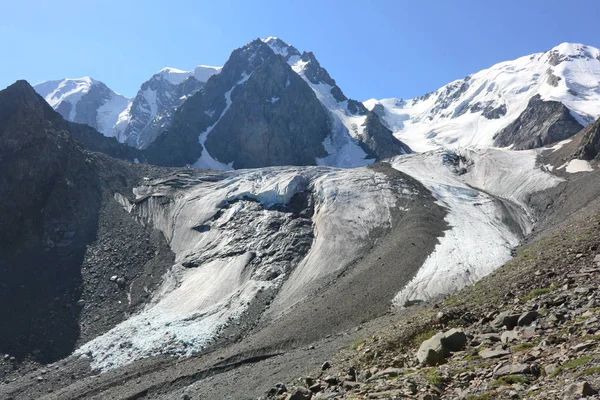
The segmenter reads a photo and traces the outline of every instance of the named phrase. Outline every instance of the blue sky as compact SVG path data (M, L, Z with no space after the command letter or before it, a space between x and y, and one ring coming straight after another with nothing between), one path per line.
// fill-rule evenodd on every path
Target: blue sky
M448 82L502 61L549 49L562 42L577 42L600 47L600 1L507 0L499 1L467 0L405 1L263 0L164 1L110 0L1 0L0 5L0 87L4 87L19 79L26 79L33 84L46 80L70 77L93 76L124 95L133 96L143 81L165 66L189 70L199 64L223 65L232 50L258 37L277 36L300 49L313 51L348 96L359 100L388 97L412 97L434 90Z

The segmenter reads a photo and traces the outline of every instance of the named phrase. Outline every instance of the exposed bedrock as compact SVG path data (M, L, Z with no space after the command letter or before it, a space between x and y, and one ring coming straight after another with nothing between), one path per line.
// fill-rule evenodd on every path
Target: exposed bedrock
M558 101L546 101L542 100L540 95L536 95L530 99L526 109L520 114L518 118L494 136L494 145L500 147L507 147L512 145L514 150L520 150L537 148L569 138L573 136L583 128L583 127L573 116L568 108Z

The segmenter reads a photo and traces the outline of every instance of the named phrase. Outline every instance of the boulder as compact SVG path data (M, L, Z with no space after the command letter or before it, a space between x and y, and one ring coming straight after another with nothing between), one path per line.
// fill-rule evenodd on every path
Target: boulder
M400 376L404 374L404 369L394 368L386 368L386 369L379 372L378 372L371 377L370 380L373 380L378 379L384 377L395 377Z
M445 351L452 352L459 351L463 349L467 343L467 338L464 332L460 329L454 328L443 334L442 340L442 345Z
M571 384L566 387L564 394L564 399L578 399L578 398L591 396L597 393L591 386L588 382L582 381L584 382L576 382Z
M510 311L506 311L501 313L493 320L491 324L496 328L500 328L504 326L509 330L511 330L517 325L520 315L511 313Z
M508 331L504 331L501 336L501 342L506 344L514 341L518 339L519 335L517 331L514 331L510 330Z
M522 374L526 374L531 372L531 367L527 364L508 364L510 365L505 365L497 369L494 373L494 377L499 377L509 375Z
M484 359L486 359L497 358L502 357L510 354L510 351L499 349L496 350L492 349L486 349L482 351L478 354Z
M438 364L443 363L444 359L443 349L441 340L444 335L440 332L435 335L431 338L423 342L419 348L417 352L417 357L418 361L422 364L429 365L434 365Z
M544 372L546 376L551 376L559 370L559 366L556 364L555 363L551 363L551 364L545 366L544 368Z
M312 394L308 389L301 387L294 390L290 393L287 395L286 400L310 400L312 396Z
M342 383L342 387L347 390L351 390L360 387L360 383L351 381L345 381Z
M533 322L538 318L539 314L537 311L529 311L520 315L517 322L518 326L525 326L529 325Z
M444 333L438 333L431 338L422 343L417 352L417 358L421 364L432 365L443 363L446 356L453 352L462 350L467 343L467 338L464 332L459 329L452 329Z

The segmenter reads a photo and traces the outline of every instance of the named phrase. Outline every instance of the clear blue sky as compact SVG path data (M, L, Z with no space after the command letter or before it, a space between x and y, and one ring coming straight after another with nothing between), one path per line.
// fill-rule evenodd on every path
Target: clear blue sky
M448 82L502 61L546 50L564 41L579 42L600 48L600 1L506 0L500 1L464 0L378 0L343 1L325 0L244 0L180 1L126 0L0 0L0 87L4 87L19 79L26 79L33 84L46 80L70 77L93 76L124 95L133 96L143 81L165 66L189 70L199 64L223 65L232 50L258 37L277 36L301 50L312 50L348 96L359 100L388 97L411 97L431 91Z

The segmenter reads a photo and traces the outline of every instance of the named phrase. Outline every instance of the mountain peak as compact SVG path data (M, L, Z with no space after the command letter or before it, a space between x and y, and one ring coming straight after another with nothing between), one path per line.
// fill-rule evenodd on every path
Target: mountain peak
M7 90L14 91L18 91L34 93L35 95L35 91L31 85L25 80L17 80L16 82L10 85L5 89Z
M300 53L295 47L288 44L279 38L272 36L261 40L262 42L266 44L277 54L283 56L287 61L293 56L300 56Z
M600 50L594 47L578 43L574 43L564 42L552 48L548 53L548 60L550 64L554 66L559 64L564 61L570 61L578 59L588 60L592 59L596 59L600 60Z
M36 110L46 112L48 106L40 97L32 86L25 80L19 80L0 92L0 118L8 118L12 115L18 114L18 110Z

